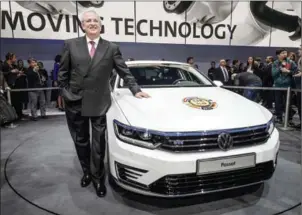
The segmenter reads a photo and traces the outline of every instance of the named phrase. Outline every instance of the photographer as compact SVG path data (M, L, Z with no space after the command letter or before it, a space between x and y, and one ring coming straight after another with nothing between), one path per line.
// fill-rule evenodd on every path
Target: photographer
M233 79L236 84L236 85L250 87L262 87L262 82L260 78L256 75L250 72L243 72L238 74L234 73L232 76L232 81ZM244 91L243 96L250 100L255 101L256 101L257 97L258 91L257 89L244 89Z
M274 87L281 88L286 88L291 87L293 78L293 76L299 71L295 62L287 58L287 52L285 49L281 49L276 51L276 54L278 58L273 64L272 67L272 75L274 82ZM283 113L285 112L286 98L287 94L286 90L282 91L278 89L275 93L275 106L277 118L277 123L283 124Z
M29 93L31 112L32 120L36 121L37 119L37 113L38 101L40 106L41 116L42 118L46 118L46 106L45 93L41 90L35 90L33 91L29 91ZM28 87L29 88L42 88L44 83L43 80L44 80L40 73L39 72L39 68L37 64L37 60L33 58L29 58L28 61L29 66L27 71Z

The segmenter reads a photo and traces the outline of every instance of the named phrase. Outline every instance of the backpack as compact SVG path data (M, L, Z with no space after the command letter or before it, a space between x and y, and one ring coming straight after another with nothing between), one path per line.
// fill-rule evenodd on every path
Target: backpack
M0 125L3 125L7 123L10 123L16 120L18 117L15 110L7 101L3 94L0 93Z

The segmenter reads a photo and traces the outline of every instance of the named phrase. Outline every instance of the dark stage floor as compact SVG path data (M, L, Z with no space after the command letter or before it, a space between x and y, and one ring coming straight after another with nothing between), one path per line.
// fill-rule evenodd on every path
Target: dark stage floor
M37 215L52 214L37 208L41 207L54 212L53 214L72 215L149 215L153 214L162 215L216 215L220 214L237 215L271 215L284 210L300 202L301 190L300 182L301 178L301 144L300 131L281 132L281 147L277 169L272 179L260 187L255 187L235 191L184 199L168 200L149 198L129 193L117 188L113 188L108 185L108 194L104 199L97 198L92 185L87 188L81 188L79 183L81 175L79 163L66 125L64 116L54 116L46 120L22 122L16 129L2 129L1 134L1 215ZM298 215L302 208L298 207L283 214ZM5 162L11 153L10 158L7 163L6 172L9 183L5 180L4 173ZM35 206L20 197L17 193L38 206ZM15 190L10 187L9 182Z

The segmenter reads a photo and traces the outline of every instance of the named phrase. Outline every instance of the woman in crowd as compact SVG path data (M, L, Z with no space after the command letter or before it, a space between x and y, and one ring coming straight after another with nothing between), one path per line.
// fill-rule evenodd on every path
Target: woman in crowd
M296 92L292 92L291 97L292 95L292 104L297 107L298 113L301 122L301 93ZM301 78L302 77L293 75L292 84L291 88L292 87L294 89L301 89ZM292 107L290 110L290 123L289 121L290 126L301 128L301 124L295 125L292 121L292 119L296 113L296 112ZM299 66L298 59L295 53L293 52L289 52L288 54L288 58L293 61Z
M54 60L55 61L53 71L52 70L53 87L57 87L58 85L58 81L57 83L58 78L58 74L60 65L61 55L57 55ZM61 95L61 91L59 90L54 90L52 93L52 100L58 101L57 102L57 108L62 111L64 111L65 108L63 99Z
M289 52L288 54L288 58L296 63L297 63L297 58L295 53L293 52Z
M247 72L254 73L254 72L256 68L255 69L256 66L255 61L253 57L249 57L247 63L245 70L245 72Z
M255 58L253 57L249 57L247 63L247 65L244 71L253 73L258 76L258 77L262 79L262 69L260 67L260 62L255 60Z

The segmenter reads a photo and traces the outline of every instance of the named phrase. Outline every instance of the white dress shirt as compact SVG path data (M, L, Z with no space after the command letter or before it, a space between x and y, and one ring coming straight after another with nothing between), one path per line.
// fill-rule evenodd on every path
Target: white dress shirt
M89 54L92 47L92 44L91 46L90 41L94 41L95 43L95 49L96 49L99 42L100 37L97 38L93 40L89 39L86 35L86 39L89 52Z
M254 73L254 71L253 71L251 66L248 66L247 71L247 72Z

